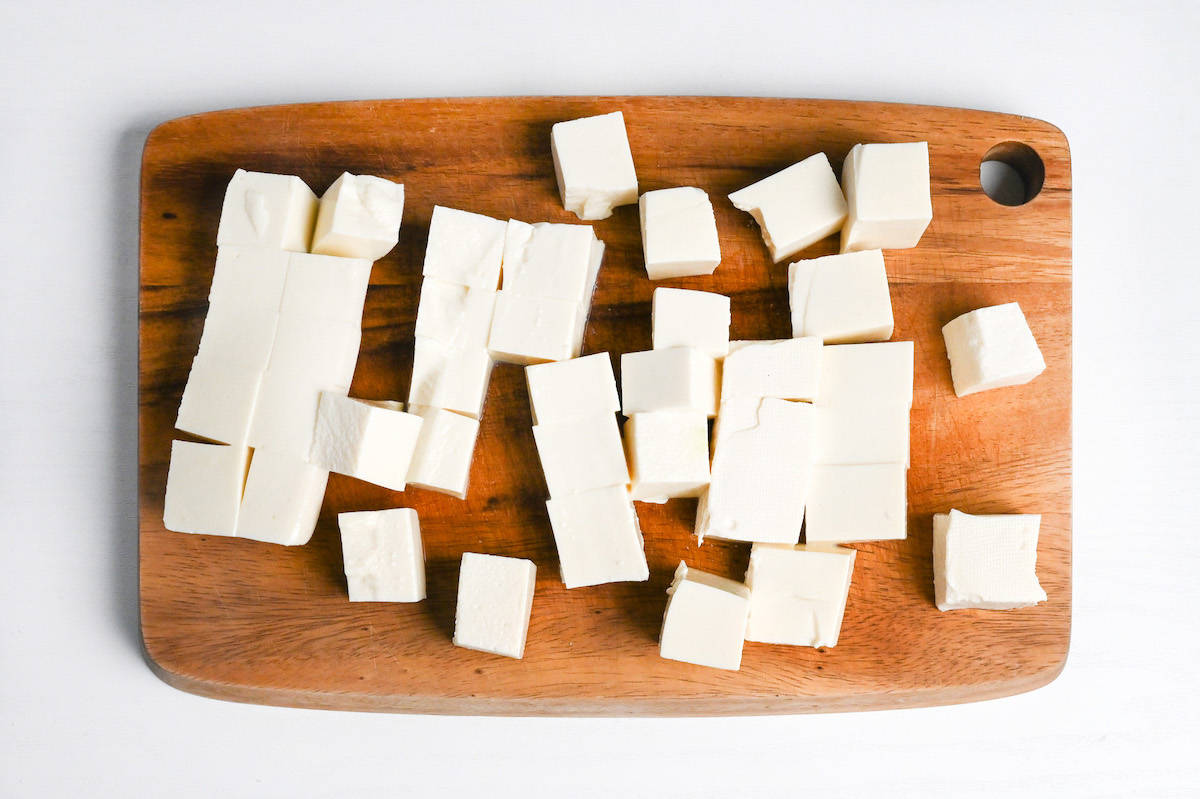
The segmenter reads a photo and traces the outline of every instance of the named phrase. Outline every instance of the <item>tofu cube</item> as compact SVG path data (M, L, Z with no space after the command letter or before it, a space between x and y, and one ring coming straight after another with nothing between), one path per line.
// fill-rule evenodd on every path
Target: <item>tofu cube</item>
M505 236L507 226L505 222L479 214L438 206L433 209L422 275L446 282L495 291L499 283Z
M799 261L790 265L788 280L793 332L793 337L816 336L828 344L856 343L888 340L893 333L894 321L888 283L882 251L877 250L858 252Z
M566 300L517 294L503 290L498 292L489 340L488 350L495 360L523 365L568 359L575 356L576 348L575 343L580 329L577 323L579 304Z
M826 346L821 349L821 383L816 405L839 406L870 403L874 404L887 403L911 407L913 398L914 372L914 345L912 341L890 342Z
M755 544L752 549L745 582L750 591L750 607L746 635L747 641L810 647L832 647L838 643L856 555L855 549L833 546L784 546Z
M647 192L640 197L639 206L644 259L648 277L652 280L684 276L711 275L720 263L721 255L713 207L706 191L692 187L680 187Z
M841 249L842 253L861 250L910 248L916 246L932 218L928 146L926 142L863 144L855 145L845 159L842 171L842 186L845 192L848 215L842 230Z
M842 465L892 463L909 464L909 446L910 410L905 404L884 402L814 407L815 431L814 462L823 464Z
M933 552L936 605L942 611L968 608L1007 609L1031 606L1047 600L1047 596L1036 576L1037 544L1041 515L970 515L952 509L948 514L935 514L933 528Z
M413 369L408 398L409 405L441 408L475 418L481 416L494 363L487 349L472 346L460 347L448 345L431 338L415 337Z
M315 432L308 460L323 469L357 478L396 491L403 491L423 424L422 416L378 406L331 392L322 392L319 403Z
M175 425L177 429L214 441L232 445L245 446L254 414L262 375L259 371L212 359L203 354L194 360L181 400Z
M256 448L251 460L237 522L236 535L243 538L289 546L307 544L314 532L328 479L327 471L289 454Z
M317 197L301 179L294 176L254 172L238 169L228 185L224 198L217 236L217 247L229 245L259 246L296 252L309 252L318 206Z
M596 353L583 357L562 361L531 365L525 368L525 372L534 424L560 422L578 416L613 414L621 410L611 360L608 353Z
M542 465L550 496L557 497L615 485L625 486L630 482L617 421L611 413L575 417L563 421L534 425L533 432L536 446Z
M905 539L907 534L906 465L902 463L856 464L847 465L819 464L814 466L806 504L805 542L809 544L828 542L854 542Z
M725 357L729 350L729 333L731 318L729 297L721 294L692 290L658 287L653 291L652 310L652 347L657 350L678 347L688 347L699 350L719 360Z
M815 336L789 339L757 341L735 341L730 346L730 351L722 365L721 400L773 398L791 400L813 401L818 394L821 378L822 354L822 341Z
M320 200L311 249L313 253L375 261L386 255L398 242L404 202L404 186L379 177L343 173L326 191Z
M646 581L649 576L640 526L627 490L624 486L610 486L547 500L547 508L559 557L561 577L567 589L615 582Z
M720 669L739 670L750 604L750 591L743 583L689 568L681 560L669 590L660 641L660 657Z
M624 427L625 444L632 481L631 495L634 500L661 503L675 497L698 497L708 485L710 476L708 421L704 413L696 411L659 411L633 414Z
M777 263L841 229L847 214L846 201L828 159L824 153L817 153L800 162L729 195L729 199L735 207L751 214L758 223L773 261Z
M622 112L617 112L556 123L551 130L551 144L556 177L564 208L584 220L608 219L614 207L635 203L638 198L638 184Z
M174 532L232 536L236 533L239 508L249 460L249 450L244 446L225 446L174 440L172 444L164 501L163 527Z
M199 357L211 362L255 372L260 372L266 369L275 344L279 315L274 311L244 307L217 301L209 307L199 345Z
M287 251L269 247L233 245L218 246L214 272L209 294L210 312L218 308L229 311L266 311L276 315L280 308L290 255Z
M524 652L535 587L536 566L531 560L467 552L462 557L460 570L453 642L456 646L520 659Z
M471 287L427 277L422 282L415 329L415 336L429 339L452 349L471 349L478 351L486 349L492 323L496 294L494 290Z
M1011 303L982 308L961 315L944 326L942 330L951 367L952 380L956 395L960 397L986 390L1028 383L1045 370L1046 364L1018 302Z
M360 325L373 262L363 259L301 253L293 253L289 258L287 278L285 282L280 311L281 316L290 316L307 319L326 318Z
M720 392L717 362L712 356L693 348L678 347L674 348L627 353L621 355L622 390L622 411L624 415L663 410L695 410L712 417L716 415Z
M447 410L412 406L409 412L421 416L423 422L408 474L408 484L447 494L464 500L467 495L471 466L479 429L479 420Z
M578 305L590 296L596 275L591 272L593 243L597 240L590 225L540 223L529 225L511 219L508 224L514 236L506 236L505 251L502 272L502 289L507 292L536 297L545 297L569 301Z
M338 519L349 598L350 602L418 602L426 598L426 585L423 547L417 513L411 508L392 508L386 510L340 513Z

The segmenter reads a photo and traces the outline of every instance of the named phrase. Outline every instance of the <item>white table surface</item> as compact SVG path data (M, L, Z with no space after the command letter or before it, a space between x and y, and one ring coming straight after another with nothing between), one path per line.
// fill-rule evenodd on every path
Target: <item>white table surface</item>
M952 2L794 4L577 2L539 7L509 2L449 3L137 2L114 4L8 2L0 6L0 214L5 282L0 290L0 502L6 514L0 621L0 794L6 797L133 796L195 797L420 795L695 796L1180 796L1200 783L1199 621L1200 587L1200 322L1195 238L1200 226L1198 7L1197 3L983 3L971 14ZM1026 695L967 706L829 716L658 720L502 719L372 715L235 705L191 696L162 684L142 662L136 619L135 437L137 180L142 143L151 126L175 116L224 107L326 99L558 93L777 95L892 100L1022 113L1055 122L1071 140L1075 183L1075 618L1071 657L1060 680Z

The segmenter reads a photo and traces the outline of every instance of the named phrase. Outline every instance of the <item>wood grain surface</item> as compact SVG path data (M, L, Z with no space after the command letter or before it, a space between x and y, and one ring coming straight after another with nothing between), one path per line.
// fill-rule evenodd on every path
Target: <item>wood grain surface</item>
M1071 185L1068 141L1053 125L1023 117L935 107L781 99L581 97L379 101L286 106L221 111L174 120L154 129L145 146L141 184L139 450L141 623L147 660L160 678L181 689L228 700L324 708L466 714L686 715L788 713L916 706L986 699L1037 688L1057 676L1067 656L1071 610ZM713 276L649 282L643 267L636 205L594 225L607 250L586 335L585 353L649 349L651 294L656 284L703 289L731 295L734 339L790 336L785 264L772 265L753 219L732 207L725 195L819 150L836 167L857 142L928 140L935 218L917 249L885 252L898 338L917 342L907 541L861 544L838 647L815 649L747 643L740 673L720 671L659 658L657 637L671 574L679 561L741 580L749 546L711 541L698 548L691 534L696 500L638 505L651 572L650 581L565 590L560 582L521 368L498 365L491 382L467 502L415 488L399 493L333 475L312 543L296 548L164 531L162 506L173 421L205 316L223 190L236 167L300 175L319 194L343 171L378 175L406 184L406 205L400 245L373 268L352 397L402 399L407 395L421 267L430 215L435 203L522 221L579 222L561 207L548 145L554 121L623 109L642 191L684 185L703 187L714 201L724 260ZM931 515L951 508L977 513L1042 513L1038 574L1049 600L1022 610L937 612L932 600ZM428 600L414 605L349 603L343 573L336 512L409 506L419 512L427 556ZM464 550L532 558L539 568L525 659L511 660L451 646L458 562ZM1029 385L954 398L940 327L965 310L1019 300L1049 366ZM1045 163L1044 187L1029 204L1011 208L991 202L979 187L979 161L995 144L1029 144ZM806 258L835 252L836 235L801 253Z

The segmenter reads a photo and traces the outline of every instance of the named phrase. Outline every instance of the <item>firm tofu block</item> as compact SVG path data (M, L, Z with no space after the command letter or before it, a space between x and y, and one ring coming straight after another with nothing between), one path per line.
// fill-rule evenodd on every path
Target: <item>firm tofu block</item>
M622 112L617 112L556 123L551 130L551 144L556 176L564 207L584 220L608 219L614 207L635 203L638 199L638 184Z
M816 404L830 406L889 403L912 407L914 376L914 345L912 341L889 342L824 346L821 351L821 382Z
M622 412L626 417L638 413L666 410L693 410L702 412L711 417L716 415L720 391L718 366L715 358L697 349L680 347L621 354Z
M574 356L576 339L579 331L577 323L579 304L566 300L517 294L503 290L498 292L488 348L491 355L495 360L525 365L544 362L565 360Z
M475 418L481 417L493 366L493 361L488 351L481 347L457 347L444 344L434 339L417 335L414 345L413 369L408 398L409 405L443 408Z
M514 658L521 658L524 652L535 587L536 566L531 560L466 552L461 561L453 643L457 646Z
M841 229L847 213L846 201L826 155L818 153L728 196L734 206L751 214L758 223L773 260L777 263Z
M894 322L888 283L882 252L877 249L794 262L789 267L789 296L794 337L815 336L827 344L859 343L887 340L893 334Z
M379 177L343 173L326 191L320 200L311 249L314 253L375 261L386 255L398 242L404 202L404 186Z
M792 339L731 342L729 354L723 362L721 394L722 400L774 398L812 402L818 394L821 381L822 341L815 337L802 337Z
M945 325L942 330L948 354L955 393L960 397L989 389L1026 384L1044 371L1046 364L1019 304L1013 302L979 309L960 316Z
M260 246L297 252L309 252L318 206L317 197L301 179L294 176L254 172L238 169L226 189L217 235L217 247L232 245Z
M906 405L880 402L814 407L815 435L814 462L823 464L844 465L891 463L907 464L909 460L909 444L910 410Z
M464 500L467 495L471 465L479 429L479 420L443 409L413 406L409 411L424 419L408 475L408 484L447 494Z
M754 544L745 583L750 590L750 608L745 640L756 642L815 647L833 647L838 642L856 554L854 549L832 546L787 546Z
M745 637L750 603L750 591L743 583L689 568L681 561L669 590L660 641L660 655L664 658L710 667L732 670L739 670Z
M467 349L482 350L486 348L494 311L496 292L490 289L477 288L426 277L422 282L415 329L415 336L432 340L452 349Z
M696 411L660 411L634 414L626 423L624 429L625 445L632 482L631 495L634 500L661 503L675 497L698 497L708 485L710 478L708 420L704 413Z
M520 243L516 244L511 237L506 237L505 252L502 273L502 290L516 294L565 300L578 304L589 298L596 275L591 273L592 247L596 239L591 226L553 223L538 223L521 228L522 223L510 220L509 229L519 231L515 236Z
M315 432L308 460L323 469L350 476L396 491L404 490L424 420L418 415L382 407L330 392L323 392L320 397Z
M652 349L667 349L675 347L688 347L699 350L719 360L728 354L730 341L729 334L731 318L729 297L721 294L691 290L659 287L654 290L652 304Z
M1036 576L1037 544L1041 515L970 515L952 509L948 514L935 514L933 529L933 552L936 605L942 611L967 608L1008 609L1034 605L1047 600L1047 596Z
M264 542L290 546L305 544L309 541L315 529L328 478L328 472L289 454L256 448L251 460L237 522L237 536Z
M572 494L615 485L626 486L630 481L616 418L610 413L574 417L560 422L538 424L533 427L535 442L551 497L558 498Z
M547 508L559 557L561 577L567 589L615 582L646 581L649 576L641 531L629 494L624 486L610 486L547 500Z
M227 245L218 247L213 278L209 293L210 313L217 308L227 311L265 311L275 315L280 309L290 253L273 247Z
M245 446L256 407L262 373L202 355L194 359L180 404L175 425L177 429L214 441L237 446Z
M368 288L372 264L370 260L303 253L293 253L289 258L288 269L279 315L306 319L325 318L361 325L364 304Z
M350 602L418 602L426 598L426 584L423 547L417 513L411 508L393 508L384 510L339 513L338 520Z
M647 192L640 197L639 206L644 259L649 280L657 280L679 276L711 275L719 264L721 256L714 212L709 196L702 189L691 187L681 187Z
M196 443L176 440L172 444L164 501L164 528L175 532L231 536L235 533L250 451L244 446L228 446Z
M613 414L621 410L611 360L608 353L596 353L583 357L562 361L531 365L525 368L525 372L534 424L560 422L578 416Z
M926 142L884 144L859 144L852 148L843 165L842 185L847 203L848 217L842 229L841 252L866 250L910 248L916 246L932 218L928 146Z
M256 309L219 302L209 306L199 346L199 357L234 368L260 372L266 368L274 347L279 317L277 312L264 309Z
M427 278L432 277L446 282L492 290L498 287L507 225L503 221L482 215L435 205L433 210L422 275Z
M841 465L821 464L814 466L806 504L805 542L811 544L825 542L852 542L905 539L907 534L906 465L902 463L889 463Z

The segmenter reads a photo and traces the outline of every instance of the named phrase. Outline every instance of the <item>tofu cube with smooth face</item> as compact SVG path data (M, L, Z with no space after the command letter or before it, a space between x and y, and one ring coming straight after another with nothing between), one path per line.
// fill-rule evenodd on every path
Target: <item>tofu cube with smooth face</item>
M164 528L175 532L232 536L236 532L238 515L249 459L249 450L244 446L229 446L197 443L175 440L172 444L164 501Z
M330 392L321 392L315 430L308 461L324 469L357 478L396 491L403 491L424 421L419 415L389 409Z
M479 420L447 410L413 406L409 411L421 417L423 422L408 474L408 484L466 499L472 461L479 429Z
M259 371L211 359L202 354L194 360L182 396L175 425L177 429L214 441L245 447L254 414L262 375Z
M788 278L793 337L812 336L820 338L825 344L836 344L884 341L891 337L895 327L888 283L882 251L870 250L799 261L790 265Z
M633 414L626 423L624 430L625 445L632 482L631 495L634 500L659 503L678 497L698 497L708 485L710 476L708 421L704 413L696 411L658 411Z
M608 219L614 207L635 203L638 199L638 184L622 112L617 112L556 123L551 130L552 152L557 182L565 209L574 213L583 220Z
M261 311L277 314L280 308L287 272L290 253L276 248L259 246L227 245L218 247L213 277L209 293L210 313L219 307L224 310Z
M442 408L476 418L481 416L494 363L486 348L471 346L459 347L448 345L431 338L416 336L414 346L413 368L408 397L410 405Z
M301 253L294 253L289 257L288 270L281 302L280 315L307 319L326 318L360 325L373 262L363 259Z
M567 300L518 294L502 290L497 295L494 315L487 349L495 360L523 365L564 360L574 357L576 350L575 343L580 330L577 321L580 304Z
M447 282L491 290L498 288L507 226L504 221L478 214L435 205L432 214L422 275Z
M666 410L692 410L701 412L711 417L716 415L720 391L718 365L713 357L697 349L682 347L627 353L621 355L622 391L622 413L627 416L639 413Z
M675 347L688 347L699 350L719 360L728 354L731 317L729 297L716 293L692 290L658 287L653 291L652 310L652 349L667 349Z
M238 169L228 185L224 198L217 236L217 247L229 245L259 246L298 252L309 252L318 206L317 197L301 179L295 176L255 172Z
M275 311L250 308L219 302L209 306L199 344L199 357L214 363L224 364L231 368L260 372L266 369L274 347L279 317Z
M579 416L613 414L621 410L611 360L608 353L596 353L583 357L562 361L531 365L525 368L525 372L534 424L560 422Z
M914 376L914 345L912 341L889 342L824 346L821 351L821 385L815 404L835 407L859 404L897 404L912 407Z
M825 153L817 153L800 162L729 195L729 199L735 207L751 214L758 223L773 261L777 263L841 229L847 213L846 201Z
M289 454L256 448L252 457L239 510L236 535L243 538L289 546L307 544L314 532L328 479L327 471Z
M809 544L828 542L852 542L905 539L907 534L906 465L901 463L889 463L837 465L833 464L814 465L806 503L805 542Z
M460 570L453 642L455 646L521 659L524 651L535 588L536 566L531 560L468 552L463 554Z
M1019 304L1011 303L982 308L963 314L945 325L942 330L951 367L952 379L956 395L960 397L986 390L1028 383L1045 370L1046 364Z
M668 598L660 639L660 657L720 669L738 670L740 666L750 604L750 591L743 583L689 568L681 560L668 591Z
M592 248L596 239L591 226L553 223L537 223L529 226L511 219L508 228L516 233L506 238L501 287L504 291L523 295L567 300L577 304L590 297L595 277L591 272Z
M533 427L533 434L550 495L555 498L594 489L617 485L625 487L630 481L618 426L614 415L605 413L578 417L556 422L544 422Z
M654 280L684 276L711 275L720 263L721 255L713 207L706 191L692 187L680 187L646 192L639 200L640 221L645 265L649 279Z
M910 450L910 409L906 404L885 402L867 403L814 407L815 442L812 455L815 463L839 465L896 463L908 465Z
M426 598L426 585L423 547L417 513L411 508L392 508L383 510L339 513L338 519L349 598L350 602L418 602Z
M936 606L943 611L968 608L1007 609L1031 606L1047 600L1047 596L1036 576L1037 544L1041 515L970 515L952 509L948 514L935 514L933 522L933 551Z
M467 349L482 350L486 348L491 327L496 297L495 290L477 288L426 277L422 282L415 329L415 336L435 341L450 349Z
M755 544L752 549L745 582L750 591L750 607L746 635L747 641L810 647L832 647L838 643L856 555L855 549L833 546L786 546Z
M559 557L561 577L567 589L615 582L646 581L649 575L640 526L627 489L623 486L609 486L601 488L547 500L547 508Z
M722 367L721 400L774 398L812 402L818 394L821 377L821 340L815 337L803 337L792 339L732 342Z
M842 229L841 252L877 249L898 249L915 247L932 219L928 146L926 142L863 144L855 145L845 159L842 171L842 183L847 205L847 219Z
M311 249L313 253L335 256L358 258L374 261L386 255L398 242L404 202L404 186L379 177L343 173L326 191L320 200Z

